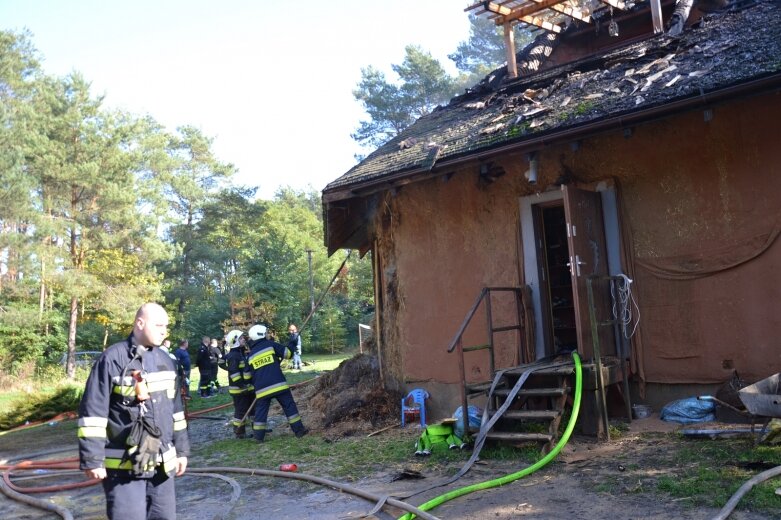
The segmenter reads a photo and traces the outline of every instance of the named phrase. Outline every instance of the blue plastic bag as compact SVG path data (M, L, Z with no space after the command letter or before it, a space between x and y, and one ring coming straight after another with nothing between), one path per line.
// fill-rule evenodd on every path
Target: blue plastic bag
M715 421L715 402L705 399L701 400L696 397L691 397L674 401L664 406L660 414L660 419L665 421L686 424Z
M471 404L468 408L468 416L467 418L470 429L480 429L482 418L482 410L478 407ZM462 439L464 438L463 417L462 407L459 406L453 416L456 420L454 427L454 433L457 437Z

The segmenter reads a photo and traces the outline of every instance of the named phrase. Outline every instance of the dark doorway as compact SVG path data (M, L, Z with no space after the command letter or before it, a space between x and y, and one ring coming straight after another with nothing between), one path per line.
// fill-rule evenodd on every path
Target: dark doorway
M543 260L540 264L543 270L541 280L548 282L543 284L543 311L547 316L547 323L549 343L546 347L547 354L576 350L578 345L575 310L573 299L572 279L569 266L570 256L567 238L565 207L560 204L540 208L541 214Z

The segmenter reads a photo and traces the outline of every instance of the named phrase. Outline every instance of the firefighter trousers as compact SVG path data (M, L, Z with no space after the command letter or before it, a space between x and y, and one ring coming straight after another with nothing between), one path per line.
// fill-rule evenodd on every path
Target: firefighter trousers
M255 406L255 415L253 425L253 431L255 439L263 442L267 428L266 422L272 399L276 399L281 406L287 418L289 424L294 433L299 434L305 430L303 425L296 405L290 389L286 389L282 391L262 398L257 399Z
M109 471L107 476L102 482L106 498L107 516L109 520L172 520L176 518L176 504L174 478L167 475L160 467L152 478L148 479L137 478L124 471Z
M232 424L235 427L239 427L243 425L242 419L246 418L245 420L248 425L252 422L253 412L250 408L254 400L254 395L251 391L248 391L237 394L231 394L234 407L234 414Z

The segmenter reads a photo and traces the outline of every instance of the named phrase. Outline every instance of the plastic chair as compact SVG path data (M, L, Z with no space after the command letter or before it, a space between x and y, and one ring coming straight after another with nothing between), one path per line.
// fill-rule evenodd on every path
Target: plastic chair
M425 405L425 400L430 397L427 391L423 389L417 388L410 391L401 401L401 425L403 428L408 419L413 420L420 419L421 427L426 428Z

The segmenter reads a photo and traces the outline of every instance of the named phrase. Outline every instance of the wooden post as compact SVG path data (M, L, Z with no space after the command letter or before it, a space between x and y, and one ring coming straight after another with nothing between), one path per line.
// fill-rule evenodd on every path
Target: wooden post
M517 78L518 74L517 69L515 44L514 43L514 33L512 25L508 22L503 23L504 33L504 37L505 45L508 76L510 78Z
M663 32L662 12L660 2L660 0L650 0L654 34L658 34Z

